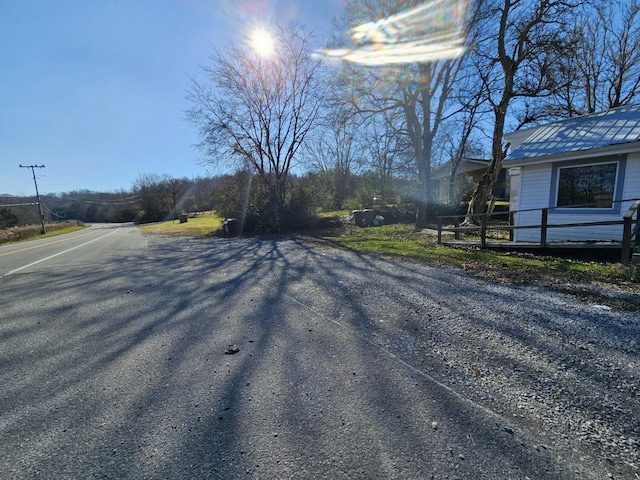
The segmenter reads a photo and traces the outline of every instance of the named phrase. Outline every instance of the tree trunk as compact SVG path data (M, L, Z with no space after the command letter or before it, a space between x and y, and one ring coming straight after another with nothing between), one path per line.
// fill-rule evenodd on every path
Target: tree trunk
M490 198L492 188L496 182L502 168L502 161L506 155L506 149L502 144L502 139L504 131L506 112L510 98L504 94L495 114L495 124L493 132L492 145L492 156L490 164L480 180L470 199L464 224L479 224L479 220L478 215L486 213L487 208L487 203Z
M416 202L417 207L415 229L427 228L427 213L428 205L432 203L431 186L431 167L430 163L431 143L431 139L428 134L424 139L419 157L418 165L419 185L419 190Z

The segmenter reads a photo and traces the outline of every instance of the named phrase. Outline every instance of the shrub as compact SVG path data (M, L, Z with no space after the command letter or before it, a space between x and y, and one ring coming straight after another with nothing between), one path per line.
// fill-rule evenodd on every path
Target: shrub
M14 213L10 210L6 208L0 208L0 229L5 229L17 226L20 220L19 216Z

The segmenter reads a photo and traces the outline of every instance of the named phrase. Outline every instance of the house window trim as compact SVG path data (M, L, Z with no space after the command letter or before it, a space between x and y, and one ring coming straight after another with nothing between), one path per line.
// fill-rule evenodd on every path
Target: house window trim
M619 214L621 210L624 183L626 168L626 155L614 155L599 158L585 159L578 159L567 162L560 162L552 164L552 170L551 189L549 203L550 209L549 214ZM560 169L565 168L602 165L616 163L617 168L614 188L612 208L591 208L557 207L559 183L559 177Z

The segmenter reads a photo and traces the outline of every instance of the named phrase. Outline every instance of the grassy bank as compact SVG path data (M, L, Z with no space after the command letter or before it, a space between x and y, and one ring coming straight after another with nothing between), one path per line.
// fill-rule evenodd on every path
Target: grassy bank
M46 225L46 233L41 235L41 225L30 225L10 228L4 230L0 230L0 244L5 244L55 236L68 233L86 228L86 225L79 225L75 222L64 222L60 223Z
M344 233L330 239L341 246L358 252L388 255L441 266L452 266L464 269L483 276L496 277L503 276L511 283L521 283L534 284L540 281L546 283L560 282L565 280L579 281L640 282L640 277L632 268L626 267L617 262L605 263L536 255L489 251L472 248L450 248L437 245L436 235L416 230L410 225L389 225L376 228L347 228Z
M208 212L188 217L188 221L180 224L179 220L173 220L143 225L138 226L144 233L151 234L161 234L171 236L203 236L215 234L222 229L222 222L224 219L213 213Z

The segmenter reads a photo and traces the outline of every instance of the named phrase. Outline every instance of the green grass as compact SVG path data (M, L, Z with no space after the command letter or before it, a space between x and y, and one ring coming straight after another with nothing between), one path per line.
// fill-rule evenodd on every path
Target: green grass
M198 237L210 235L216 233L222 229L222 223L224 219L213 213L204 213L188 218L187 223L180 223L179 220L173 220L143 225L138 226L145 234L159 234L171 236L193 236Z
M79 225L75 222L66 222L62 223L45 225L46 234L41 234L41 225L29 225L0 230L0 244L8 244L42 238L47 238L69 233L87 228L87 225Z
M349 234L331 239L344 248L360 252L394 256L443 266L510 271L517 276L518 272L534 277L538 275L542 277L550 273L567 276L618 281L639 281L635 271L616 262L608 263L577 260L527 254L519 254L482 250L475 248L452 248L437 245L436 236L418 232L410 225L389 225L376 228L353 228Z

